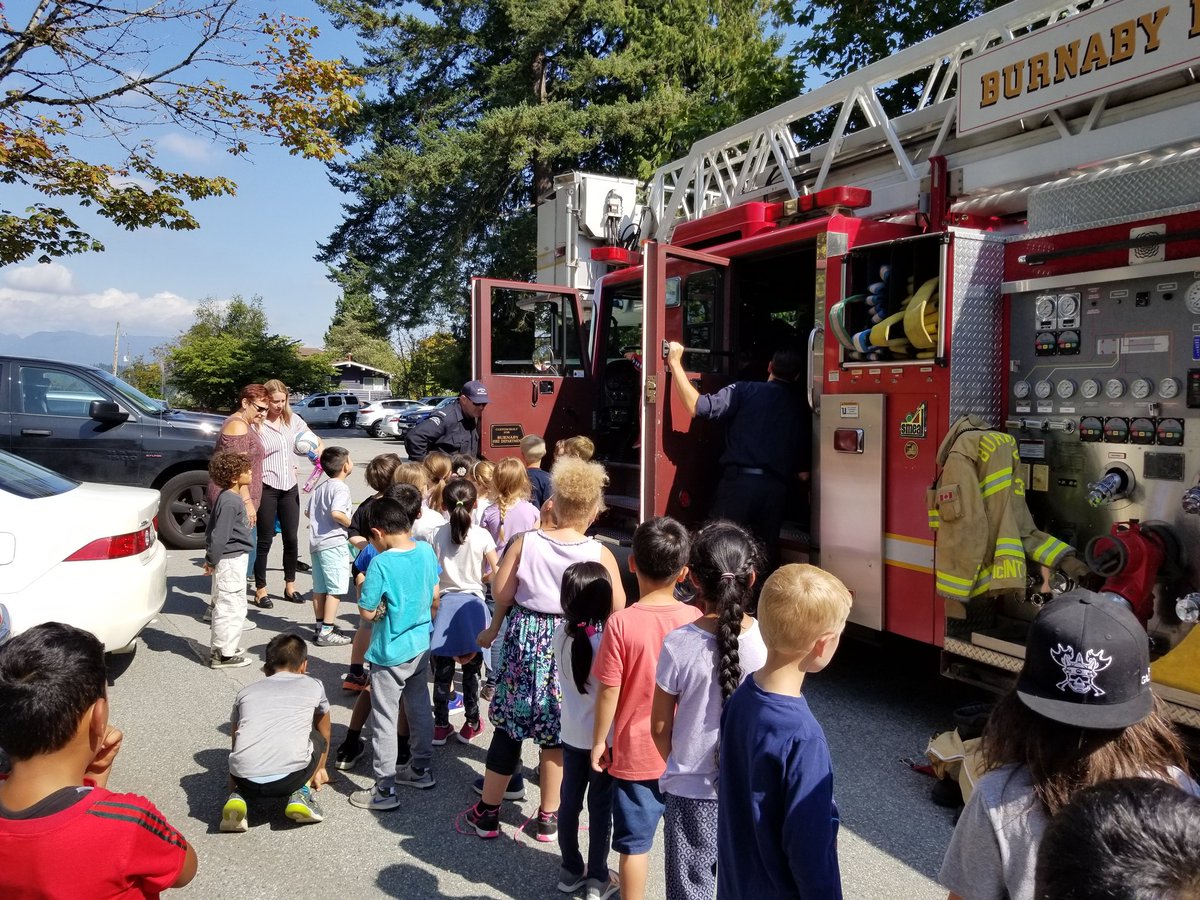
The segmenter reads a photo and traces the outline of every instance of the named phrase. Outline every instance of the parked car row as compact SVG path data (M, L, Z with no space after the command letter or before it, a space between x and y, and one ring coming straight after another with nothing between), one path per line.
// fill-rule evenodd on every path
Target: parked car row
M426 419L431 413L456 401L456 395L447 397L432 397L422 398L418 407L396 414L391 415L386 418L383 430L384 435L397 439L403 439L408 431L413 427Z

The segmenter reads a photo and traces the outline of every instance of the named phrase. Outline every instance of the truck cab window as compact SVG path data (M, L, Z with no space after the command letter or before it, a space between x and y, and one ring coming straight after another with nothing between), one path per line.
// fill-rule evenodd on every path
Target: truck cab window
M721 326L718 316L721 282L715 269L691 274L685 283L683 342L686 347L712 351L720 349L718 343L718 333ZM720 372L723 355L711 352L706 354L693 353L685 354L683 364L686 371L703 372Z
M573 305L567 297L498 288L492 295L491 343L492 347L492 373L499 375L528 375L571 376L583 369L579 324Z

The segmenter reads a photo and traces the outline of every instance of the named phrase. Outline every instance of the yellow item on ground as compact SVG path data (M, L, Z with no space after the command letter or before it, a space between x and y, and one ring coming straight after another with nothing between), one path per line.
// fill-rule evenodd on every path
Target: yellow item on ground
M1200 628L1194 628L1179 644L1165 655L1151 664L1152 682L1193 693L1200 693Z

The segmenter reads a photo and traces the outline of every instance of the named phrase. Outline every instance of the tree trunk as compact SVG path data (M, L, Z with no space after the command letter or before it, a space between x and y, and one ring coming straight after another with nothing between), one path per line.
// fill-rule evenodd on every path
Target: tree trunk
M553 190L553 173L551 162L536 152L531 156L532 175L531 194L531 203L535 205ZM547 101L546 64L546 55L544 50L539 50L533 59L532 68L532 85L534 98L536 105L544 105Z

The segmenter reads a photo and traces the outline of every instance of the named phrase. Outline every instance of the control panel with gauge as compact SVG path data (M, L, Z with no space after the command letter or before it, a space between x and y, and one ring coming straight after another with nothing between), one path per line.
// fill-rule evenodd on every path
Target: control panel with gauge
M1006 429L1017 439L1020 471L1035 519L1078 547L1116 522L1131 519L1168 521L1188 534L1196 530L1197 521L1181 521L1180 499L1200 473L1200 258L1192 267L1181 261L1176 274L1143 274L1136 265L1122 270L1120 277L1099 283L1090 271L1023 283L1021 291L1009 294L1009 361Z

